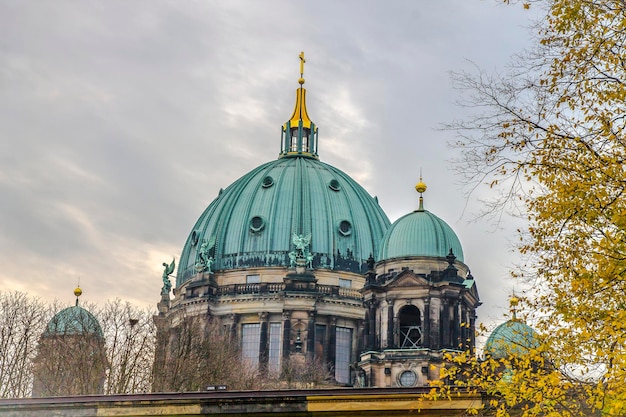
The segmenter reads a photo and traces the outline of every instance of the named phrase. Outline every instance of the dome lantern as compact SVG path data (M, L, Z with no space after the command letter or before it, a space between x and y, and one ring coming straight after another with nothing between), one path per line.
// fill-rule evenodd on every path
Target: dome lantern
M300 62L300 77L298 81L300 86L296 91L296 101L293 113L289 120L283 125L281 135L281 149L280 158L284 157L303 156L318 159L317 149L318 135L318 130L315 124L309 118L306 107L306 90L302 87L305 81L303 77L305 60L303 51L299 54Z

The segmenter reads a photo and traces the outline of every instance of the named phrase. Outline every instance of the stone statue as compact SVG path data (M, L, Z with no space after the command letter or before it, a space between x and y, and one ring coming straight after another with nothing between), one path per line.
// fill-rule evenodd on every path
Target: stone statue
M196 263L195 268L197 272L201 272L206 271L210 273L214 260L209 254L210 251L214 245L215 242L214 239L209 240L203 239L202 243L198 252L198 258Z
M312 265L313 255L309 252L309 247L311 239L311 232L306 235L299 235L294 233L292 236L292 241L295 246L295 250L289 253L290 263L290 267L301 266L306 266L310 269L312 269Z
M302 235L298 235L294 233L292 237L292 240L297 250L304 252L309 245L310 243L311 237L311 233L307 234L306 236Z
M168 265L165 261L162 265L164 266L164 270L162 275L163 285L162 290L162 294L169 294L170 291L172 286L169 277L174 271L175 267L175 259L173 259L171 263Z
M205 262L207 272L210 273L212 272L212 266L214 262L214 261L213 257L209 256L208 256Z

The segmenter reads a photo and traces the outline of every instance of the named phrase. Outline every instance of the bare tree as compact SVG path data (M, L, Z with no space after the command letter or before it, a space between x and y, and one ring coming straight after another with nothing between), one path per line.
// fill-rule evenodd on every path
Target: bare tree
M32 384L32 361L36 355L38 339L45 327L48 317L45 305L38 299L30 297L26 293L16 292L0 292L0 398L30 396Z
M280 387L293 388L313 388L330 382L333 375L330 364L326 363L320 359L316 358L312 360L307 360L303 355L293 354L288 357L283 359L281 372L278 377L274 382Z
M102 328L106 345L106 353L109 366L104 392L106 394L150 392L152 384L152 376L151 369L154 358L156 332L152 317L152 312L134 307L129 303L116 299L106 303L96 314Z
M154 375L155 382L154 391L192 391L205 390L207 386L227 385L229 389L260 389L263 385L263 381L256 370L246 365L241 357L239 346L231 337L230 332L226 332L215 322L199 317L184 317L176 326L171 329L167 343L167 349L165 363L155 364Z

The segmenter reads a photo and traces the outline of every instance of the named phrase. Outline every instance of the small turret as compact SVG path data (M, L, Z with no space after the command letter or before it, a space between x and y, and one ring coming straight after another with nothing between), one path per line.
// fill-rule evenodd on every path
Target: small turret
M102 329L98 321L89 311L78 305L78 299L82 294L82 289L78 287L73 291L76 298L75 305L66 308L56 313L48 323L39 340L37 357L33 360L33 397L67 395L102 394L104 390L104 381L108 365L105 348L105 343Z

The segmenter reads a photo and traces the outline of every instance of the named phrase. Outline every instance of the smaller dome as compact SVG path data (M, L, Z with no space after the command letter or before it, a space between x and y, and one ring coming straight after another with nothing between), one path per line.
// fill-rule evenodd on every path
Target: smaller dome
M534 329L517 319L512 319L499 325L489 336L485 344L484 353L496 359L500 359L512 356L520 356L525 354L530 350L539 346L538 336Z
M69 335L90 334L103 337L103 332L96 318L90 312L77 305L66 308L58 312L49 322L43 336Z
M450 226L437 216L426 210L420 209L406 215L394 222L387 231L383 239L378 260L387 260L395 258L417 256L446 257L451 250L458 260L463 262L463 252L459 239Z

